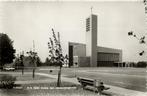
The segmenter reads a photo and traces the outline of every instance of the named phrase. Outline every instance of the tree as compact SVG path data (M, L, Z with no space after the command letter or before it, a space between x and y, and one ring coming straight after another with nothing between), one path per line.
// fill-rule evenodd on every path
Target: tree
M141 61L140 61L137 63L137 67L143 68L147 67L147 62Z
M16 69L20 69L21 64L20 63L20 58L18 57L16 57L14 63Z
M0 34L0 61L1 69L3 65L4 67L4 64L8 63L12 63L14 58L15 58L15 49L13 47L13 41L9 38L7 34L1 33Z
M145 39L146 39L146 35L147 33L145 33L145 35L141 37L139 37L134 33L136 32L130 31L128 33L129 36L133 36L134 37L138 40L139 40L140 45L141 44L143 44L147 45ZM145 8L145 13L147 16L147 1L145 0L143 0L143 1ZM139 53L140 56L144 56L142 55L146 52L143 50ZM147 17L146 18L147 20Z
M37 65L36 62L37 64L37 56L38 58L37 52L31 51L27 52L27 54L28 54L30 58L31 64L33 64L33 70L32 77L35 78L35 69Z
M52 65L48 57L45 59L45 66L51 66Z
M24 55L22 53L20 56L20 63L22 71L22 76L24 73L24 60L23 62Z
M139 38L135 33L136 32L131 31L127 33L129 34L127 35L135 37L138 41L139 39L139 43L142 44L146 44L145 37L145 36ZM143 49L140 53L139 51L139 55L142 56L145 52Z
M49 59L51 63L57 66L59 66L58 77L57 83L57 87L60 87L61 83L61 70L62 66L64 63L64 59L65 59L63 55L61 46L60 41L60 35L58 31L58 39L54 31L54 29L52 29L53 39L51 38L49 38L50 41L48 43L49 55Z
M41 66L42 64L42 63L39 56L36 57L36 62L37 66Z

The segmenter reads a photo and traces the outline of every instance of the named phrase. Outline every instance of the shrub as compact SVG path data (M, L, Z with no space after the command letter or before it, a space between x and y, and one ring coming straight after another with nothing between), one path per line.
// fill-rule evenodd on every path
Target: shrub
M2 75L0 78L0 83L1 81L0 86L0 88L8 89L12 89L13 88L15 84L14 84L16 80L16 77L15 77L11 75L5 74L6 75Z
M147 62L141 61L140 61L137 63L137 67L145 68L147 66Z

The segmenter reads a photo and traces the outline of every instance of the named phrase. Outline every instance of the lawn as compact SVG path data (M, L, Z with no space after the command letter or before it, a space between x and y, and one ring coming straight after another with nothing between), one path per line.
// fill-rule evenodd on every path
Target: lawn
M13 74L13 76L17 76L18 80L24 81L27 80L29 81L30 79L32 82L31 84L17 84L17 86L13 89L0 89L0 96L70 96L68 95L75 96L87 96L85 95L92 96L97 96L97 93L92 92L90 91L86 91L81 88L80 85L72 84L74 83L64 82L62 81L61 85L61 89L43 89L44 88L52 88L50 87L55 88L53 87L57 88L56 85L56 79L48 78L49 82L50 81L52 80L52 82L44 83L38 83L34 81L33 83L34 78L33 81L31 75L32 74L23 74L25 75L17 74ZM37 74L35 80L39 79L43 80L43 78L47 78L47 77L40 78L43 76L38 76ZM35 89L35 88L39 88L40 89ZM65 89L62 89L64 87ZM68 89L65 88L70 88Z
M53 82L45 83L39 83L25 84L21 85L26 88L26 87L30 86L28 87L56 87L57 86L57 82L54 80ZM67 82L62 81L61 83L61 87L80 87L80 85L77 85L73 83Z
M70 87L72 88L73 86L74 89L34 89L38 87L38 88L41 87L39 88L44 88L48 87L46 88L54 87L56 86L56 82L51 82L53 83L43 83L23 84L18 87L22 87L22 89L15 89L15 88L10 90L10 89L8 90L4 89L0 90L0 96L64 96L62 95L67 96L71 95L75 96L79 96L78 95L80 96L91 95L89 96L93 95L93 96L96 94L92 92L83 91L81 88L77 88L80 87L76 85L68 82L62 82L61 87Z
M6 72L1 72L0 75L0 79L2 75L9 74L13 76L15 76L17 81L28 81L37 80L41 80L52 79L54 78L51 78L39 75L35 74L35 78L32 77L32 72L24 72L23 76L21 72L17 72L5 71Z
M57 89L52 90L48 90L44 89L40 90L27 90L17 89L14 89L10 90L0 90L0 96L98 96L97 93L87 91L80 89L73 89L67 90L69 89L55 90Z
M32 76L32 74L25 74L23 75L17 75L17 80L20 81L28 81L32 80L30 81L35 80L41 80L50 79L54 79L52 78L51 78L39 75L36 74L34 79Z
M93 68L89 67L91 68L86 67L82 67L80 68L63 68L62 71L62 76L64 76L70 78L77 76L82 77L90 78L94 79L98 79L102 80L105 84L121 87L123 88L135 90L145 92L147 91L146 86L146 68L124 68L110 67L112 68L108 67L109 68L103 67L95 67ZM45 70L38 70L38 72L41 72L50 74L57 75L58 69L59 68L53 67L41 67L37 69L47 69ZM49 73L49 70L53 70L53 72L51 73Z
M0 92L0 96L71 96L98 96L98 94L91 91L84 90L78 85L73 84L68 82L62 82L62 87L77 87L77 90L76 88L72 89L50 89L50 87L55 87L57 79L54 79L47 76L39 75L36 74L34 80L32 77L32 72L25 71L23 76L20 71L12 72L0 72L3 74L12 74L13 76L17 76L17 81L25 82L21 84L22 89L17 89L7 90L1 89ZM118 79L119 80L123 78L125 82L125 78L123 75L125 75L126 73L127 79L128 77L129 78L127 73L132 73L128 75L134 75L133 71L134 72L140 72L140 73L136 75L141 76L143 76L142 71L140 68L139 71L136 69L127 70L129 69L121 69L122 70L117 69L118 71L118 73L113 70L117 68L63 68L62 71L62 76L65 76L69 78L75 77L75 75L78 76L86 77L87 76L89 78L101 78L106 84L108 83L122 87L124 85L118 85L115 83ZM51 68L45 67L44 70L38 70L42 68L39 68L35 71L38 73L44 73L48 74L57 75L58 71L58 68L56 67L49 67ZM104 93L106 94L110 94L106 96L118 96L118 94L112 93ZM136 82L136 79L131 79L132 82ZM39 87L39 89L32 89L36 87ZM43 89L43 87L48 87L48 89ZM103 76L103 73L107 73L105 74ZM50 71L51 69L52 71L52 72ZM122 78L121 76L120 78L121 75L122 74ZM139 80L138 82L140 82ZM126 87L125 85L124 87ZM102 94L101 96L103 96ZM40 82L41 81L43 82ZM31 83L28 83L29 82Z
M56 82L51 82L53 83L46 83L30 84L25 84L20 86L23 86L23 89L10 89L12 90L8 89L10 90L3 89L3 91L1 88L0 92L0 96L99 96L98 93L96 93L90 90L84 90L78 85L73 84L68 82L62 82L62 85L60 86L65 87L70 87L71 89L45 89L29 89L28 91L27 87L50 87L48 88L56 86ZM108 93L104 92L104 94L100 96L118 96L118 94L110 93Z

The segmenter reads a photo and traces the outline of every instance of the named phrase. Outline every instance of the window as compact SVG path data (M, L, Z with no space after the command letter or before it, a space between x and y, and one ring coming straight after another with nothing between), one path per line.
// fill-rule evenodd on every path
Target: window
M87 18L86 21L86 31L90 31L90 18Z

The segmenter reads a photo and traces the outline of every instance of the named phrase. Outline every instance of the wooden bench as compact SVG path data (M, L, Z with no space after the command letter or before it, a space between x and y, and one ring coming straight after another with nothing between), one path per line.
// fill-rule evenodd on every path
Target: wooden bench
M99 92L97 93L101 94L103 90L107 90L111 88L107 87L106 88L103 84L103 82L99 80L86 78L78 77L77 78L78 82L81 84L83 89L85 89L86 86L90 86L94 87L93 91L95 92Z

